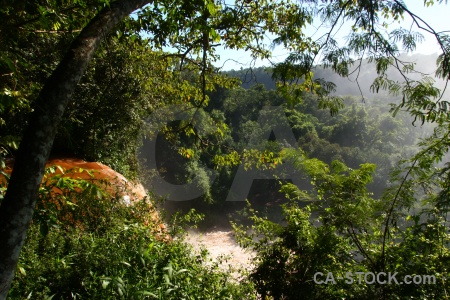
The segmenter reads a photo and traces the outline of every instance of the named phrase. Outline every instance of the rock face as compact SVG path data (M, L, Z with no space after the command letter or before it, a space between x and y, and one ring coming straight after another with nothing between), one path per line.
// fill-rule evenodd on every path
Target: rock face
M135 183L128 180L121 174L107 166L97 162L89 162L76 158L54 158L47 161L46 168L55 166L55 172L47 174L44 178L42 184L48 184L48 179L54 176L62 174L62 177L68 177L74 179L80 179L88 181L95 184L110 197L120 197L125 205L132 205L136 202L143 199L148 196L143 186L139 183ZM152 213L143 218L143 224L151 227L153 232L158 236L165 240L171 239L167 232L166 228L158 214L149 202L145 202L146 208L151 208ZM14 165L13 159L6 162L6 168L2 170L6 174L10 175ZM51 193L53 198L64 192L56 187L52 187ZM4 175L0 173L0 186L7 186L7 181ZM82 192L82 190L74 189L78 192Z
M46 168L54 166L58 166L62 168L64 172L63 177L69 177L75 179L81 179L89 181L101 187L105 192L111 196L121 196L125 204L131 204L131 202L142 199L146 196L146 192L143 186L132 182L128 180L121 174L115 171L107 166L97 162L89 162L76 158L52 158L46 164ZM10 175L15 161L11 160L6 162L6 167L3 171ZM49 176L60 174L62 173L60 169L56 167L56 172ZM5 183L5 179L4 176L0 176L0 182ZM55 194L60 193L57 189L52 190ZM65 172L70 170L74 172Z

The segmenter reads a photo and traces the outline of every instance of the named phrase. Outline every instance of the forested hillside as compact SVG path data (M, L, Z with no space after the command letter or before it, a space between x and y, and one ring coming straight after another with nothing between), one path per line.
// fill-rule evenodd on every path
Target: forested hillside
M450 235L448 217L450 188L449 139L450 104L446 90L450 74L450 39L446 31L437 31L401 0L317 1L197 1L100 0L20 1L6 0L0 8L0 255L0 299L449 299ZM208 229L215 226L232 226L238 243L254 255L253 265L247 270L229 269L208 257L206 250L196 251L182 239L190 225ZM279 45L290 53L284 61L262 68L224 72L216 67L221 49L247 51L249 58L271 60L272 50ZM100 178L94 169L47 166L48 161L84 160L85 166L106 164L115 178ZM426 34L438 48L437 55L424 56L413 53ZM129 198L123 190L129 180L146 186L148 195ZM447 9L445 1L424 0L422 9L437 6ZM319 37L309 36L308 29L316 27L319 20L324 33ZM334 39L338 34L348 34L343 44Z
M348 90L350 94L339 95L343 100L343 108L333 115L329 111L318 108L318 97L309 93L303 94L298 104L286 105L286 98L281 91L276 91L276 80L272 79L268 69L258 68L225 72L225 75L240 79L242 83L240 88L228 89L219 89L213 93L209 94L210 102L206 110L210 115L227 124L226 130L222 132L220 145L213 145L202 155L182 160L176 147L170 152L170 145L160 141L158 153L164 153L159 160L164 163L159 167L167 174L165 178L181 184L186 182L186 177L191 178L199 175L198 171L201 165L219 171L214 182L203 186L204 196L186 203L174 202L167 203L166 208L172 211L183 208L187 210L193 207L206 213L209 226L226 223L229 215L239 208L244 208L243 203L235 203L225 202L230 193L239 165L227 160L231 157L243 157L248 164L257 164L251 156L256 156L245 151L257 145L250 145L251 141L257 139L261 132L272 131L273 127L262 128L258 121L265 107L281 107L289 123L289 129L294 134L296 145L289 145L301 148L309 157L318 159L328 164L337 160L354 169L367 162L375 164L376 170L373 175L373 180L368 187L375 197L380 197L384 189L389 186L389 175L399 160L411 156L419 150L417 144L419 140L431 134L434 126L416 121L409 114L402 112L393 118L390 106L399 101L396 97L375 93L363 100L357 86L348 88L342 85L343 80L337 81L337 85L341 84L340 90ZM279 205L271 206L276 201L283 203L286 199L283 194L278 193L280 186L274 176L264 180L255 179L246 198L260 209L266 210L271 218L281 220ZM282 141L272 134L269 140L261 137L259 149L276 155L272 159L272 168L283 146ZM201 149L182 139L179 143L196 153L201 152ZM334 77L333 72L322 70L320 74L326 79ZM416 59L424 61L429 57L418 55ZM204 199L214 202L208 206L204 205ZM202 182L209 182L206 172ZM363 75L360 81L369 82ZM247 76L254 76L252 80L246 80ZM309 184L302 186L309 189ZM184 168L179 167L184 164Z
M367 100L381 97L393 100L398 100L399 98L395 98L387 92L383 90L375 91L370 88L372 84L378 75L373 71L375 67L375 62L371 62L367 59L362 59L359 69L354 65L353 69L358 71L353 72L349 77L342 77L328 68L325 68L321 65L317 65L313 68L314 78L323 78L334 83L336 87L334 93L338 95L348 96L351 95ZM248 88L256 84L263 84L268 90L276 89L276 85L277 79L272 76L273 67L259 67L257 68L245 69L226 71L228 75L238 78L242 81L242 88ZM433 74L435 63L438 57L437 53L429 55L418 54L410 55L403 53L399 59L415 63L415 68L424 74ZM402 81L401 73L393 67L387 70L388 77L397 81ZM438 78L434 78L441 89L445 86L445 81ZM419 79L420 75L416 73L415 80Z

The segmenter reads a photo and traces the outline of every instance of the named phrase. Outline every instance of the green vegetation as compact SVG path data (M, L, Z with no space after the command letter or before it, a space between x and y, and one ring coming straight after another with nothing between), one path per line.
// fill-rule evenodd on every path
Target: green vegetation
M85 180L75 180L57 175L46 179L47 184L41 188L36 214L20 257L16 276L9 294L11 299L141 299L252 299L252 283L240 284L232 280L231 271L219 268L219 262L210 262L206 251L196 253L191 246L176 238L175 231L158 233L153 222L155 211L153 204L144 199L132 206L127 207L117 198L106 197L96 186ZM57 195L51 192L55 187L64 192ZM165 239L165 234L171 234L173 238L169 241ZM81 187L85 190L82 194L75 190Z
M234 225L240 243L257 251L256 267L250 276L259 294L270 296L276 299L343 299L390 299L425 298L446 299L449 287L447 282L450 253L448 247L449 243L448 224L444 210L438 208L438 199L429 197L423 205L414 210L410 207L418 202L414 196L420 191L418 178L402 181L400 185L408 185L410 190L404 193L398 185L388 188L381 199L373 198L367 190L367 184L371 182L375 164L363 164L357 169L352 169L336 160L330 166L316 159L308 159L302 151L290 150L283 153L286 160L293 160L296 167L305 171L312 179L313 189L309 191L301 190L293 184L284 184L281 189L291 201L282 206L285 223L281 225L273 222L249 205L249 212L252 223L250 235L245 226ZM425 283L407 284L407 276L433 275L433 280ZM366 273L386 274L381 277L364 277ZM389 274L395 274L395 280L389 280ZM331 273L333 278L326 277Z
M331 118L327 111L321 110L317 107L317 97L307 94L303 95L302 103L291 106L284 105L283 94L274 90L268 91L262 86L256 85L247 90L241 89L228 90L212 96L211 109L223 112L226 124L231 124L228 133L224 138L225 149L233 149L238 153L243 153L253 135L257 136L262 131L267 131L267 128L259 128L257 121L260 113L264 106L282 106L290 127L296 139L298 147L302 149L311 157L319 159L329 164L335 160L339 160L354 168L365 162L375 163L377 167L374 182L371 186L370 190L379 196L387 185L389 172L401 158L410 156L419 149L414 144L427 132L432 132L432 126L417 128L411 126L412 119L406 114L401 114L394 118L389 112L389 98L379 98L363 104L357 97L348 96L343 99L345 107L335 116ZM227 181L219 181L218 186L229 185L234 176L233 169L227 168L221 171L230 175ZM275 139L269 147L272 151L283 148L282 144L277 147ZM224 197L223 193L215 196L216 200ZM260 185L256 190L262 190ZM261 141L263 145L267 142Z
M448 299L449 231L447 217L449 208L450 168L449 159L450 104L445 90L450 76L450 39L446 32L437 32L399 0L303 1L236 0L234 4L214 0L172 1L124 0L5 1L0 8L0 165L13 156L16 164L7 187L0 187L0 299L124 299L250 299L260 297L264 299ZM148 182L157 172L168 182L179 185L196 181L204 195L192 201L210 218L242 206L225 200L240 169L288 172L285 167L292 165L301 179L299 186L282 177L255 181L241 221L233 224L239 243L256 251L255 267L241 283L231 280L231 271L221 271L217 263L205 264L205 252L196 254L181 240L164 241L149 223L155 208L144 201L128 208L87 181L79 181L56 176L38 188L49 155L74 156L105 163L130 178ZM219 44L230 50L247 50L253 58L270 58L272 46L282 46L290 52L285 61L264 69L223 72L214 66ZM318 272L345 277L348 272L397 273L399 282L406 275L434 275L436 284L349 284L342 280L332 284L319 284L313 280ZM157 170L148 170L139 161L139 149L148 150L141 137L157 136ZM420 30L430 33L441 49L437 57L409 56L423 38ZM160 108L181 106L189 118L182 120L173 119L159 129L158 124L146 121L175 115ZM307 36L305 28L320 19L329 30L316 40ZM272 127L286 119L295 141L279 139ZM341 45L334 39L343 22L352 24L345 44ZM184 225L176 222L169 225L174 238ZM198 220L200 216L191 212L181 219ZM424 8L445 1L424 0ZM411 20L406 29L396 25L403 19ZM357 87L348 88L340 78L353 81ZM54 185L64 192L54 196L50 191ZM245 82L254 75L263 85ZM264 41L267 34L274 37L270 46ZM273 112L263 109L269 105L280 108ZM415 62L427 61L426 70ZM190 209L191 203L176 205ZM209 179L216 172L215 182Z

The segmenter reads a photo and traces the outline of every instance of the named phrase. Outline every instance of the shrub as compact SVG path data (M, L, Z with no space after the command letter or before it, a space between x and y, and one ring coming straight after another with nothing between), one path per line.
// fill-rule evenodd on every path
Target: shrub
M204 264L207 260L206 251L197 254L181 239L168 241L160 238L150 224L144 224L154 212L150 205L143 202L127 207L117 199L100 198L97 192L80 193L75 191L75 187L86 183L74 181L64 183L65 194L55 202L45 198L46 190L53 187L49 185L42 188L37 211L21 253L16 275L9 294L10 299L252 299L252 284L239 284L233 281L230 271L221 270L218 263ZM72 218L67 218L68 213Z

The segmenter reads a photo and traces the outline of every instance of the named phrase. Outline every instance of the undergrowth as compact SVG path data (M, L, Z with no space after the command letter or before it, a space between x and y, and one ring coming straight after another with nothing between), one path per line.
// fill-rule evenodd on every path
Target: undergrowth
M254 297L251 282L234 282L230 272L219 268L219 263L206 263L208 259L206 250L198 253L180 239L169 239L154 229L160 224L151 224L155 219L155 211L146 198L131 206L126 206L116 197L110 197L100 192L90 183L82 180L64 179L60 176L54 174L41 189L34 219L29 229L8 299L250 299ZM57 195L50 191L56 184L61 192Z

